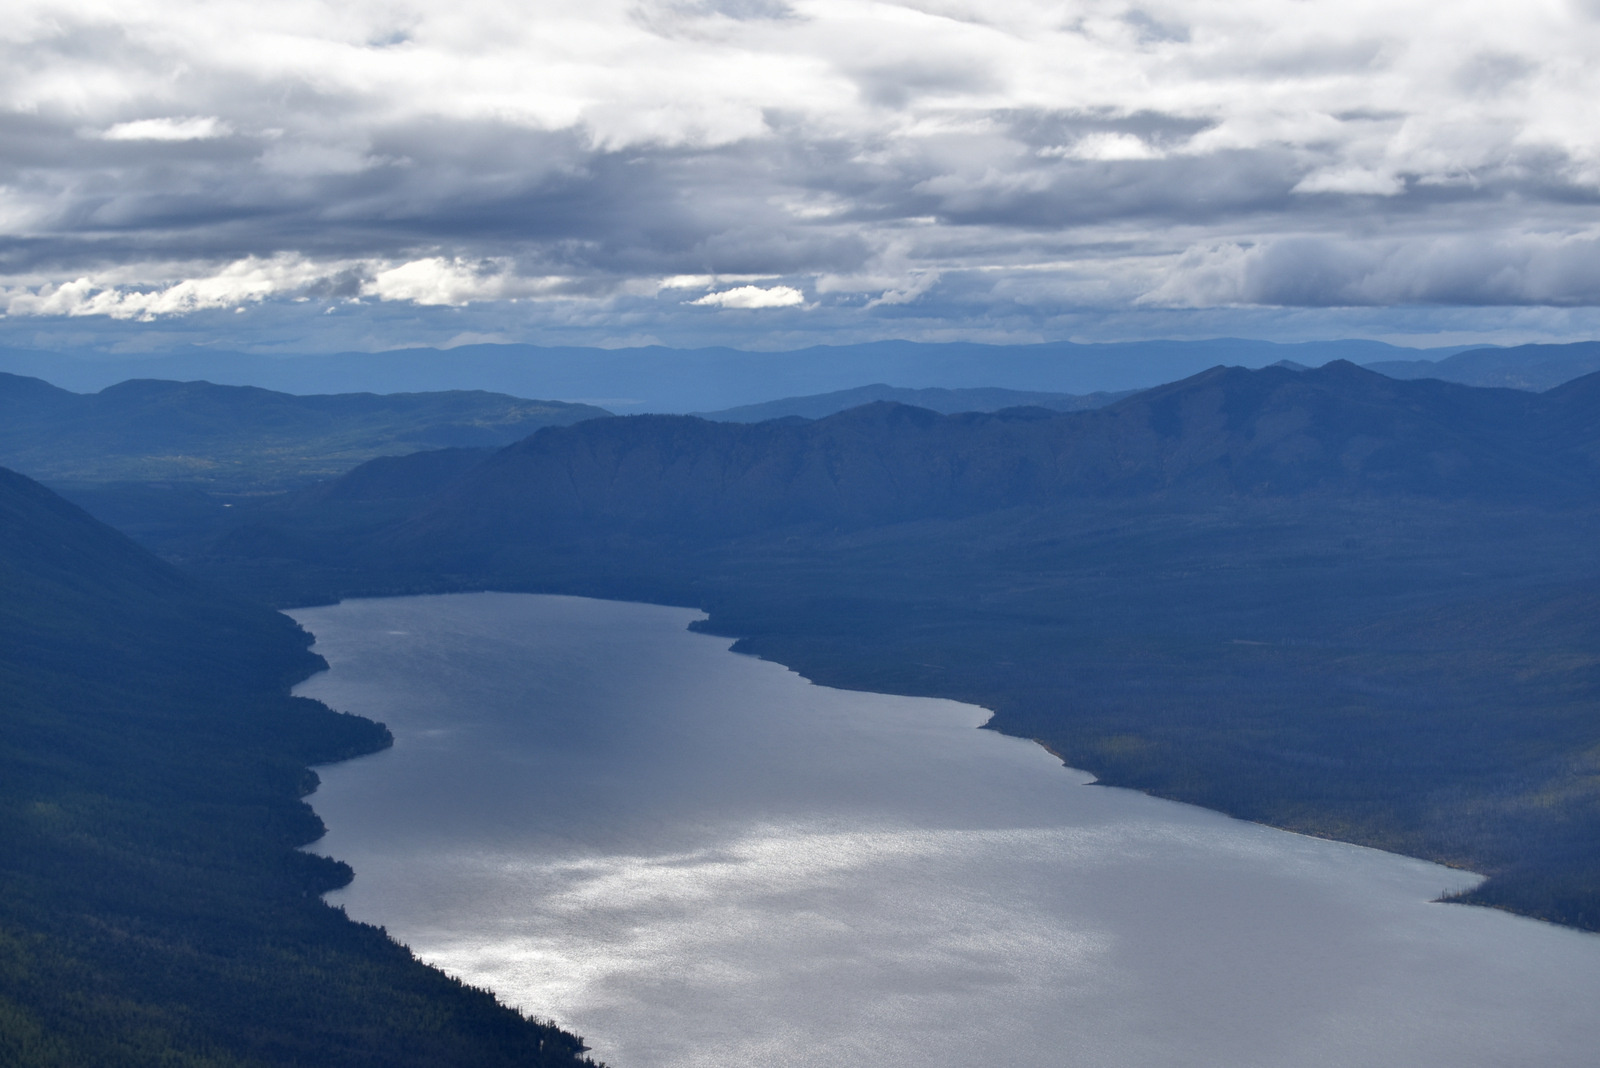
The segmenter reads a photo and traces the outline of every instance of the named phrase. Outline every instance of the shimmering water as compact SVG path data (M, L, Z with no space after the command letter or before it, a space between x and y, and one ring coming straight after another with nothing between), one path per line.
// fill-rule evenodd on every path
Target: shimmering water
M1133 793L1096 787L1033 744L975 729L988 715L972 705L817 688L780 666L727 652L729 641L687 632L688 610L570 598L490 593L359 601L295 612L332 666L297 691L389 723L397 739L392 751L325 769L313 802L330 832L315 848L354 865L356 881L330 899L410 945L421 957L581 1034L615 1068L686 1066L1161 1068L1165 1066L1592 1066L1600 1055L1600 939L1486 910L1428 903L1475 878L1436 865L1263 828Z

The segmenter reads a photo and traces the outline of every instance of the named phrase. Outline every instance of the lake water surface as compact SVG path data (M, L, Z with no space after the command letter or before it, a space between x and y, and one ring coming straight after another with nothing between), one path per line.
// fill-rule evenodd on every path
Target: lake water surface
M1600 938L1482 909L1428 903L1475 877L1423 862L1241 823L1204 810L1095 786L1032 743L977 730L987 712L954 702L848 692L814 686L781 666L728 652L729 640L689 633L690 610L561 597L486 593L357 601L294 612L332 667L296 691L390 724L397 744L385 753L326 768L312 802L330 830L314 849L353 864L356 881L329 899L409 945L424 959L582 1035L613 1068L837 1068L1383 1066L1591 1066L1600 1062Z

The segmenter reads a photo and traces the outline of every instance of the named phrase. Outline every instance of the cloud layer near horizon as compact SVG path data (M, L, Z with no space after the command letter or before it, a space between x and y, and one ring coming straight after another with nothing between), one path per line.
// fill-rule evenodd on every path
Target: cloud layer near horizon
M1600 3L1364 0L1328 5L1286 0L978 3L967 0L587 0L289 3L19 1L0 31L0 307L9 317L145 321L284 302L342 309L400 303L417 309L492 308L495 324L627 322L634 338L765 317L796 333L870 323L879 334L1034 333L1071 314L1123 317L1212 308L1595 308L1600 289Z

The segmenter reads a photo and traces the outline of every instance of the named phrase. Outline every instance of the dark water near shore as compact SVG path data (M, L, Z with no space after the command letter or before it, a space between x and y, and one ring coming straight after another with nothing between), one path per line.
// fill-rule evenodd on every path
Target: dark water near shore
M332 667L296 691L389 723L397 739L392 751L321 770L324 785L311 800L330 832L315 848L354 865L356 882L330 898L359 919L381 924L425 959L582 1034L614 1068L681 1066L1128 1066L1590 1066L1600 1048L1600 938L1481 909L1427 903L1476 877L1414 860L1292 835L1124 791L1094 787L1033 744L974 729L988 716L971 705L816 688L780 666L728 653L728 641L687 632L692 611L528 594L476 594L360 601L295 611Z

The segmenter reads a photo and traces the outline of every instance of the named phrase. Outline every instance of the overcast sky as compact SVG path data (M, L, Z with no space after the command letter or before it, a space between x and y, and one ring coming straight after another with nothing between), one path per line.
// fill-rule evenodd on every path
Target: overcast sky
M12 0L0 28L0 343L153 347L184 342L311 350L496 339L615 345L656 341L769 348L883 337L1027 341L1168 336L1377 337L1415 343L1600 337L1600 0L1192 0L1150 3L944 0L270 0Z

